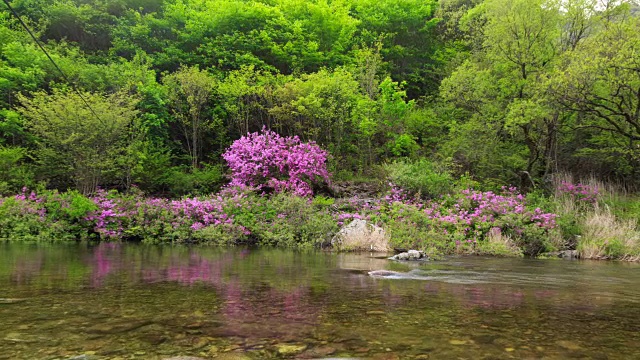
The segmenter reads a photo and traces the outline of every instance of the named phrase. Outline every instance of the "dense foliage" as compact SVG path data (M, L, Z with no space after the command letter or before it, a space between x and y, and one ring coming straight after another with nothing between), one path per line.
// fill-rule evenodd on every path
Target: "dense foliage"
M266 197L246 189L229 188L214 196L174 200L152 198L101 191L90 197L71 191L63 194L49 191L38 193L25 189L18 195L0 200L0 240L34 241L56 239L135 240L147 243L200 243L233 244L246 242L281 246L308 247L328 244L340 225L353 219L367 219L388 228L394 245L428 249L432 255L455 253L479 253L502 254L525 253L533 255L556 248L548 242L550 232L556 231L555 215L528 205L524 197L512 189L505 189L502 194L463 190L436 201L418 202L391 192L387 198L365 201L355 198L335 202L331 199L320 197L311 199L284 193ZM508 241L497 245L489 239L501 233Z
M220 155L237 139L264 127L282 136L298 136L301 142L313 141L330 153L328 166L339 179L378 175L376 165L390 163L384 170L394 176L409 171L409 164L426 165L435 181L464 175L491 190L509 183L527 189L547 187L549 176L559 171L617 181L632 189L638 187L640 125L639 6L634 0L534 0L479 0L317 1L295 0L256 1L234 0L72 0L57 2L41 0L16 0L12 2L71 83L52 64L7 9L0 11L0 168L0 192L17 193L23 185L45 184L48 188L75 188L87 195L99 187L128 190L134 184L147 193L168 196L211 193L224 184L225 163ZM90 111L73 87L77 88L94 111ZM438 189L422 189L424 195Z

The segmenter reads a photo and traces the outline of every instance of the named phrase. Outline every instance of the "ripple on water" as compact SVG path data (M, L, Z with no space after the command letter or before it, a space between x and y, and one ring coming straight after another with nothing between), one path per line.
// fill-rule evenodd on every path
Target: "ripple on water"
M106 246L4 246L0 256L0 359L66 359L76 356L100 359L165 359L174 356L226 359L312 358L322 359L357 358L441 359L458 358L588 358L629 359L640 358L640 267L633 265L517 259L461 258L416 265L398 264L366 255L348 254L305 253L285 251L142 246L113 244Z

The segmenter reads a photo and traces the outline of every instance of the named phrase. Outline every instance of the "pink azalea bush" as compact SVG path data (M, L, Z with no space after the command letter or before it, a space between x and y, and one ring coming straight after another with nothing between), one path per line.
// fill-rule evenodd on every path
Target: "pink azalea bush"
M598 200L600 194L597 186L590 186L592 185L577 183L579 184L574 184L570 182L562 181L557 189L561 196L568 196L576 201L584 202L592 204L595 204Z
M329 174L326 167L327 153L313 142L302 143L298 137L283 137L272 131L264 128L260 133L250 133L235 141L226 152L222 155L232 172L232 180L229 186L248 186L260 189L270 188L278 192L288 191L300 196L309 196L313 194L312 185L322 180L329 183Z

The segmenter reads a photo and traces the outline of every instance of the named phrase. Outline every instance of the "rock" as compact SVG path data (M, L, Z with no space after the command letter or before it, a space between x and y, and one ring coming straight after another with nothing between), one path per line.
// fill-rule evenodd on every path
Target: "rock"
M209 345L210 343L209 339L202 337L204 338L199 338L193 343L192 347L195 349L200 349L205 347Z
M166 335L160 334L155 334L151 333L153 334L145 334L141 336L140 337L140 341L141 340L148 343L152 345L158 345L164 342L168 339Z
M16 298L0 298L0 304L11 304L20 303L26 301L26 299Z
M427 255L424 252L416 250L408 250L407 252L403 252L395 255L391 257L389 257L390 260L409 261L428 261L429 259Z
M579 255L577 250L564 250L566 251L561 251L561 257L565 259L575 259L579 258Z
M336 348L328 346L321 346L312 349L305 354L315 358L324 358L327 356L331 355L336 352Z
M96 356L93 355L95 354L84 354L80 355L74 356L67 358L67 360L93 360L99 358Z
M452 339L450 341L449 339L449 344L454 345L463 345L467 344L467 341L464 340Z
M42 339L34 335L23 334L15 332L11 332L6 334L4 338L5 341L16 343L34 343L38 342Z
M331 245L338 250L345 251L355 251L360 250L381 251L379 252L389 251L389 238L384 229L369 223L365 220L360 219L356 219L342 228L331 240Z
M279 354L283 356L289 356L297 354L303 352L308 347L304 344L278 344L276 345L275 345Z
M142 320L131 320L129 321L123 320L115 322L111 323L96 324L90 327L86 331L87 333L100 334L113 334L122 333L137 329L152 323L150 321Z
M383 270L376 270L368 272L368 275L373 277L376 278L398 278L403 276L403 273L393 271Z
M543 256L548 257L554 257L566 259L578 259L579 255L577 250L562 250L564 251L560 251L550 252L542 254Z
M385 315L386 313L384 311L380 310L370 310L372 311L367 311L366 314L369 315Z
M574 342L567 340L560 340L556 342L557 345L568 350L580 350L581 348L582 347L578 344Z
M227 353L224 353L216 355L215 358L217 360L251 360L251 357L248 356L242 353L236 352L231 352Z

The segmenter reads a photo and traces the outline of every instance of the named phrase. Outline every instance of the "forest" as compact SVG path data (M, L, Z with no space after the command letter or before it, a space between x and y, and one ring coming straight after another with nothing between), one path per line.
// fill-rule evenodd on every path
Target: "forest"
M488 193L514 186L547 207L530 214L529 221L547 229L541 214L560 211L549 204L559 191L592 203L596 187L578 182L581 178L608 185L625 194L619 212L625 220L640 213L633 194L640 188L640 3L631 0L190 0L15 0L5 3L0 14L0 195L10 196L35 189L74 191L87 197L109 189L165 199L209 195L227 187L231 163L224 159L232 144L248 134L270 133L323 149L329 182L367 183L383 187L390 181L392 197L400 190L427 201L463 189ZM321 184L314 187L327 197L314 202L330 202L334 192ZM581 233L575 221L562 227L571 236ZM17 17L34 33L35 41ZM544 246L528 251L537 255ZM556 248L576 246L566 242Z

